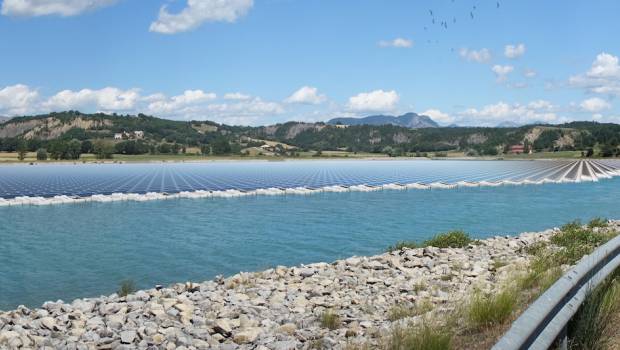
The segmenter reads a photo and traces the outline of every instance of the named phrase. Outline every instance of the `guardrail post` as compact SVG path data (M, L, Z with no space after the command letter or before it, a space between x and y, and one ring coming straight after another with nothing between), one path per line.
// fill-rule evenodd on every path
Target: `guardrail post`
M562 330L558 338L559 342L559 349L562 350L568 350L568 333L567 326L565 326Z

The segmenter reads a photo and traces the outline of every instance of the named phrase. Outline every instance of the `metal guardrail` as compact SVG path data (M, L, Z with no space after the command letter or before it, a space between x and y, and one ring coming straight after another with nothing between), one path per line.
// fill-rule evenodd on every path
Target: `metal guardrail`
M620 236L617 236L597 249L591 254L583 258L576 266L572 268L543 294L514 322L509 330L495 345L491 350L515 350L519 349L546 350L553 345L557 338L560 342L560 349L567 349L566 326L584 301L590 291L596 287L620 266Z

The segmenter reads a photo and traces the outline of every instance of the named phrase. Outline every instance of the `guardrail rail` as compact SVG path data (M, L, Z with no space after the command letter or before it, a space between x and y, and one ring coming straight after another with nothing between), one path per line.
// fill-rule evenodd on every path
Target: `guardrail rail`
M541 350L547 350L558 340L561 349L568 349L566 327L588 295L590 291L594 289L620 266L620 234L598 248L591 254L586 256L537 299L512 325L508 332L496 343L492 350L520 350L524 349Z

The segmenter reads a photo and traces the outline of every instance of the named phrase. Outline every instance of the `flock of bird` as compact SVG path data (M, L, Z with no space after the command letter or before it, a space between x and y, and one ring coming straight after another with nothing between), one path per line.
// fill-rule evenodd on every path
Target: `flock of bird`
M432 26L438 25L445 30L448 30L449 25L457 25L457 17L451 15L452 19L440 19L437 13L433 9L429 9L428 11L430 19L430 25L424 25L424 32L429 32L432 28ZM469 19L473 21L476 17L476 12L478 8L476 4L473 4L469 11ZM434 42L438 44L438 39L432 40L427 38L427 43L430 44ZM501 6L498 0L495 5L495 8L499 10ZM452 4L456 0L451 0ZM450 50L454 51L454 47Z

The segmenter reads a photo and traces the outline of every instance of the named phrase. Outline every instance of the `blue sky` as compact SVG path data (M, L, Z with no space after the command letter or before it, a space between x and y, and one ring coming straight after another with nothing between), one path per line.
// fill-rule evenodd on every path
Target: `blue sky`
M507 121L521 123L544 121L555 123L571 120L620 121L618 98L620 94L620 22L615 18L620 11L620 2L614 0L584 1L548 1L502 0L497 1L463 0L392 1L366 0L347 1L313 0L0 0L0 115L11 116L72 109L90 112L144 113L178 120L207 119L225 123L258 125L293 120L318 121L338 116L361 116L373 114L426 113L443 124L492 126Z

